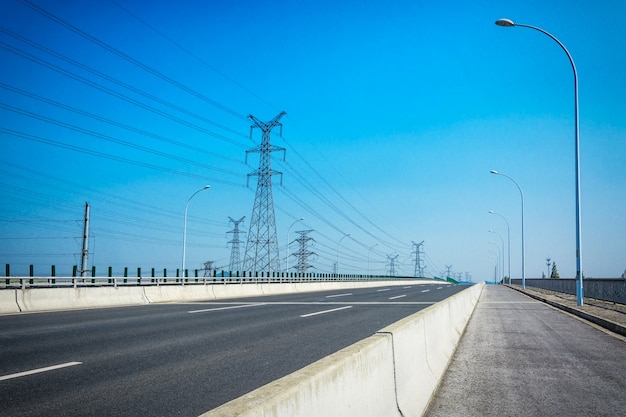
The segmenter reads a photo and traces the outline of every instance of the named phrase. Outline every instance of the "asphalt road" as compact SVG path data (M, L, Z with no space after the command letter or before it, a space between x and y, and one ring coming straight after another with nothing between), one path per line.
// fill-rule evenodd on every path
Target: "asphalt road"
M346 290L207 302L162 304L131 307L0 316L0 416L197 416L243 394L290 373L373 334L381 328L462 290L464 286L422 284L379 288Z

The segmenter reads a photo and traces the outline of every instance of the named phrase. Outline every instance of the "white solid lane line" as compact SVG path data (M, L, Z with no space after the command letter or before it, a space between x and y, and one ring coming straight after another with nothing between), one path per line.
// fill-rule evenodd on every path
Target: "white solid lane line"
M406 295L400 295L398 296L390 297L389 300L392 300L400 298L406 297Z
M346 306L342 307L333 309L316 312L308 314L302 315L299 317L304 318L314 316L316 315L328 313L341 310L352 308L352 306Z
M353 294L351 293L345 293L343 294L329 295L324 298L332 298L339 297L350 296Z
M67 367L78 365L82 365L82 362L70 362L51 366L22 372L3 376L0 376L0 381L26 376L44 372L60 369Z
M252 307L265 305L265 303L258 303L256 304L252 304L238 305L226 307L213 308L209 309L205 309L188 311L188 313L192 314L195 313L207 312L223 310L243 308Z

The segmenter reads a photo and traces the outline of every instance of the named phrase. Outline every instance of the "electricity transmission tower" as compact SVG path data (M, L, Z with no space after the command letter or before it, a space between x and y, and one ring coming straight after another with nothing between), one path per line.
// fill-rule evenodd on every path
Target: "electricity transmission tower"
M241 271L240 250L239 246L242 242L239 238L240 233L246 233L240 231L239 228L240 223L242 223L245 218L245 216L238 220L236 220L229 216L229 222L234 224L234 228L226 234L232 234L232 239L227 243L231 245L231 253L229 267L229 271Z
M309 269L315 267L309 264L308 258L313 255L317 255L316 253L308 249L308 242L314 241L315 240L307 235L314 230L302 230L300 231L295 231L300 235L293 241L298 242L299 246L298 250L290 255L297 257L297 262L295 268L298 273L305 273Z
M203 269L204 273L204 277L211 277L212 275L212 271L216 270L216 266L215 268L214 263L216 261L208 261L204 263L204 267Z
M451 278L451 271L452 265L446 265L447 272L446 273L446 277L444 278Z
M389 262L388 267L389 265L389 272L388 276L396 276L395 266L395 262L399 255L391 256L392 255L387 255L387 258Z
M243 270L252 272L267 271L280 271L280 263L272 191L272 175L282 175L282 173L271 169L271 151L283 151L283 159L285 149L270 144L270 132L274 127L279 126L282 134L282 125L278 120L287 113L283 111L266 124L252 115L248 116L254 123L251 127L251 137L254 127L261 129L262 133L262 141L260 145L252 149L246 151L246 161L249 152L260 153L259 168L247 176L258 176L257 187L248 236L244 261Z
M424 256L423 245L424 241L417 243L412 240L414 250L415 258L415 262L414 277L424 277L423 254Z

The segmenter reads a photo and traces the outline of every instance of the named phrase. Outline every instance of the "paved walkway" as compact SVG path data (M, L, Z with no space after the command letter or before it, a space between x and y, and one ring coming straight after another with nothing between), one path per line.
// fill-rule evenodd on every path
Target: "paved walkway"
M580 319L508 287L490 285L485 287L456 352L425 417L481 416L626 416L626 338L593 326Z

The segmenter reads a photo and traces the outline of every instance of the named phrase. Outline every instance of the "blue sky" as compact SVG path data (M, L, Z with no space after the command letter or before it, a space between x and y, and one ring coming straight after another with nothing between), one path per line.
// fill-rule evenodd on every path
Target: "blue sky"
M526 277L541 277L548 256L556 262L561 277L575 276L573 74L566 55L552 39L528 28L498 28L493 21L503 17L548 30L565 44L575 60L579 76L583 271L586 277L618 277L626 267L626 160L626 51L623 47L626 29L619 21L626 13L623 1L449 1L340 1L182 2L105 0L92 1L2 0L0 4L0 83L0 264L10 263L13 275L26 274L30 263L43 276L54 263L60 276L79 263L84 202L91 205L90 260L100 276L111 265L116 272L180 267L182 249L183 210L188 197L207 183L212 188L193 197L188 212L187 267L194 270L210 259L227 268L230 256L228 216L246 219L241 230L249 230L256 181L245 177L256 168L258 157L252 153L245 165L245 151L260 143L258 130L251 139L249 113L267 122L284 110L282 138L276 130L271 143L286 148L286 161L274 154L273 169L283 172L282 185L276 176L273 188L280 256L285 257L288 229L297 218L306 218L291 228L291 241L297 230L312 229L315 272L331 272L342 234L352 234L341 242L341 273L386 272L388 256L397 256L396 271L404 276L413 274L411 241L424 242L426 274L439 276L446 268L475 280L492 279L498 250L507 239L505 221L488 213L491 209L508 219L511 232L511 271L514 278L521 275L521 208L519 192L511 181L489 173L493 168L516 179L525 193Z

